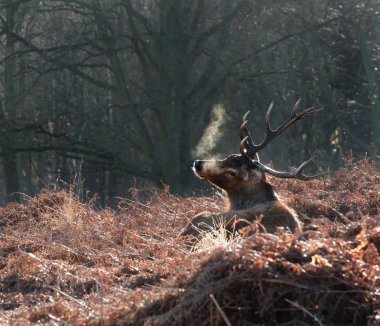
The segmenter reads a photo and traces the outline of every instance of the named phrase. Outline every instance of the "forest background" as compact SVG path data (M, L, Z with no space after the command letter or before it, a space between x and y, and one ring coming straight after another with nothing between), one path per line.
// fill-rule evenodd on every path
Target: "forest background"
M271 120L274 126L287 118L295 102L302 97L302 107L323 105L323 112L296 125L267 147L261 158L266 163L272 161L277 170L297 165L312 154L319 170L336 170L347 155L360 158L367 155L380 166L380 104L379 100L380 66L380 0L342 0L213 0L0 0L0 203L20 199L24 194L32 196L48 185L60 183L77 184L77 194L84 199L99 195L101 205L112 205L114 197L127 195L131 187L147 188L169 184L171 193L192 194L199 186L190 169L194 158L222 157L238 151L239 140L238 131L242 115L250 109L249 126L257 143L262 139L264 132L263 116L271 101L276 101Z

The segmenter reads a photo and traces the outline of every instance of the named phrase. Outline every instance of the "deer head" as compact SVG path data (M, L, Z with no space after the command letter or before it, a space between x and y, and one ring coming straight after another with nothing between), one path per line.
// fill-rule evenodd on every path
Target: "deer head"
M193 165L193 170L197 176L208 181L218 187L226 191L229 197L243 197L247 192L256 194L256 202L261 200L264 201L269 199L270 195L274 191L268 191L268 185L265 181L265 173L281 178L294 178L307 181L315 178L320 175L306 175L302 173L305 167L312 162L312 159L307 160L292 172L283 172L275 170L261 163L259 157L258 153L271 142L275 138L285 131L292 124L321 110L322 108L311 107L297 114L300 102L300 99L294 106L293 110L289 118L280 126L276 129L271 128L269 120L270 114L273 108L273 101L265 114L265 125L266 133L264 138L261 143L255 145L247 128L247 118L249 111L244 115L242 124L240 128L240 154L234 154L229 156L223 160L196 160Z

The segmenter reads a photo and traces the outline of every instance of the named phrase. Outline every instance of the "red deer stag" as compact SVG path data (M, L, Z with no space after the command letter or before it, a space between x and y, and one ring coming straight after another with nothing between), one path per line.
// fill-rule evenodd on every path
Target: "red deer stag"
M292 172L280 172L269 167L260 162L258 154L268 143L281 134L290 126L297 121L320 111L322 108L311 107L297 114L300 99L295 105L289 119L276 129L271 129L269 117L273 107L273 101L265 115L265 123L266 133L263 141L259 144L254 143L247 128L247 120L248 112L244 115L242 124L240 128L240 154L233 154L222 160L196 160L193 165L193 171L199 178L204 179L226 192L227 208L225 213L218 215L212 215L206 212L196 215L182 231L181 236L192 235L197 237L222 223L228 232L232 233L251 222L258 221L259 230L274 234L279 226L292 233L302 229L296 213L278 198L271 184L267 182L265 173L281 178L294 178L306 181L315 178L320 175L307 176L303 174L303 170L313 159L307 160Z

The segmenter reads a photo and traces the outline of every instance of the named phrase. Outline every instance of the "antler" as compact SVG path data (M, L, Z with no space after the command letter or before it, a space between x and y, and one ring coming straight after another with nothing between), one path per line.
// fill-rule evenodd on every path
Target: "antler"
M240 150L242 155L251 160L251 156L255 158L255 160L260 161L259 156L257 152L249 152L249 149L245 147L245 144L249 145L249 143L253 144L253 141L249 132L246 126L248 122L247 118L250 112L251 111L247 111L243 117L243 122L240 128L240 137L241 141L240 146Z
M323 174L324 173L313 175L305 175L302 173L305 167L310 164L313 160L313 158L310 158L310 159L304 162L292 172L281 172L273 169L265 165L260 162L253 162L254 165L261 170L270 174L276 177L283 178L293 178L305 181L308 181L316 178Z
M295 178L307 181L317 177L321 174L310 176L304 175L302 172L305 167L312 161L312 158L302 164L293 172L279 172L259 162L257 153L269 144L269 142L286 130L290 126L297 121L322 110L322 107L312 107L305 110L300 113L297 113L301 100L298 100L295 105L290 116L286 122L276 129L272 129L270 126L269 117L274 105L273 101L265 114L265 122L266 134L263 140L260 144L256 145L253 141L247 128L247 118L249 111L243 116L243 122L240 128L240 136L241 140L240 147L241 154L254 164L257 168L274 176L282 178Z

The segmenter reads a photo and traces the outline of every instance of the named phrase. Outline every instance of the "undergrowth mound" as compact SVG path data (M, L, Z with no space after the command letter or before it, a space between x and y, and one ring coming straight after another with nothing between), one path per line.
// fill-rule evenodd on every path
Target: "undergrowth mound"
M364 160L357 163L350 162L333 176L309 182L271 180L279 193L299 214L304 224L304 233L296 235L254 234L223 245L218 245L190 253L183 245L183 239L178 237L179 232L192 216L202 211L220 212L224 208L220 197L181 198L170 195L167 189L159 193L152 193L148 202L139 201L139 190L132 189L132 200L122 200L117 211L96 209L91 202L83 204L69 191L54 192L47 190L21 204L12 203L0 209L0 324L25 325L29 324L128 325L254 325L262 324L293 325L380 325L380 175L371 164Z

